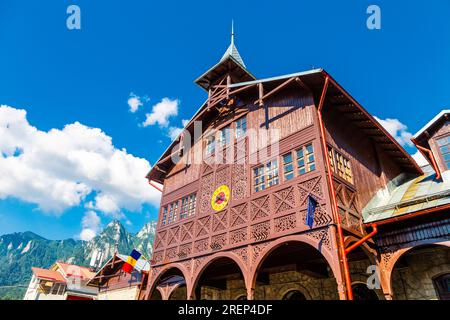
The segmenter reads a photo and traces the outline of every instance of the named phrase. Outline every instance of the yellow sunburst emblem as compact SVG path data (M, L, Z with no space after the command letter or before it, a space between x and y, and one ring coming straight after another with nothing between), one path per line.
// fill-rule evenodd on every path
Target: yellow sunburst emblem
M229 201L230 197L230 191L229 187L225 185L222 185L216 189L213 194L211 200L211 204L212 208L216 211L220 211L224 209L227 205Z

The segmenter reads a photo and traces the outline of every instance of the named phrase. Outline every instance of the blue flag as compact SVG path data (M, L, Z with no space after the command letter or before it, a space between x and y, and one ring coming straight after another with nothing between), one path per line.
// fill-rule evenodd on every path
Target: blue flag
M309 194L308 198L308 202L306 218L306 223L311 229L313 226L314 220L314 216L317 205L317 201L312 197Z

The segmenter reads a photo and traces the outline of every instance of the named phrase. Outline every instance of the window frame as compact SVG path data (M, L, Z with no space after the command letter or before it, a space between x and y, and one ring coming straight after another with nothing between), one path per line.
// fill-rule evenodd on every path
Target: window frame
M235 125L235 136L236 140L242 139L246 137L247 135L248 127L247 116L244 116L234 121ZM245 127L245 129L244 130L240 129L243 127ZM241 124L240 127L239 129L238 125ZM243 134L238 133L240 132L243 132ZM243 124L245 125L242 125Z
M279 185L281 183L280 174L279 157L277 156L266 161L262 164L258 166L252 167L252 188L254 194L258 192L263 191L271 187ZM256 170L262 170L262 174L255 176ZM276 166L274 170L269 164L274 163L272 162L276 162ZM270 178L269 177L270 172L274 172L277 174ZM269 184L272 180L276 180L276 183ZM260 180L256 183L257 176Z
M337 151L333 146L327 146L328 150L327 155L329 158L330 164L330 168L333 174L334 174L341 179L354 186L354 175L353 170L352 161L348 158L341 152Z
M434 139L436 144L437 150L439 154L439 157L443 165L445 170L450 170L450 160L446 160L445 157L445 155L450 155L450 150L449 151L444 154L441 148L446 147L450 148L450 134L446 134L439 136ZM447 140L447 143L443 145L440 145L439 141L445 139Z

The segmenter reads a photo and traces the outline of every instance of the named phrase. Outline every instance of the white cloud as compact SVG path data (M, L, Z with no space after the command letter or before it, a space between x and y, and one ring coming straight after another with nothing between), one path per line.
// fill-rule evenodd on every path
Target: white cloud
M428 164L428 162L422 154L418 151L416 153L412 155L413 159L416 161L419 166L424 166Z
M184 119L181 121L183 127L169 127L168 130L168 134L167 132L168 138L169 136L171 140L175 140L182 132L186 126L188 124L189 120Z
M81 240L89 241L96 236L100 228L101 221L99 216L98 216L96 212L92 211L87 211L82 219L82 230L79 236Z
M170 122L169 123L169 118L173 116L177 116L178 114L179 100L176 99L174 100L167 98L163 98L160 102L153 106L151 113L146 114L146 119L143 124L144 127L153 125L157 124L161 127L168 127Z
M133 156L124 149L115 148L110 137L98 128L90 128L77 122L67 125L62 129L52 129L47 132L39 130L28 123L25 111L6 106L0 106L0 199L14 197L26 202L37 204L43 211L56 214L60 214L69 208L82 204L90 193L95 196L93 203L86 203L85 207L95 209L110 214L118 215L122 209L134 211L139 211L144 203L159 205L160 193L148 186L145 176L150 169L150 164L144 159Z
M149 100L148 97L144 96L145 97L141 97L133 93L130 93L129 98L127 102L129 106L129 111L133 113L135 113L139 108L140 107L144 105L144 102L146 102Z
M405 147L405 146L412 147L413 145L414 144L410 141L413 136L407 129L407 126L399 121L398 119L387 118L385 119L381 119L377 117L373 117L397 140L397 142L401 145Z

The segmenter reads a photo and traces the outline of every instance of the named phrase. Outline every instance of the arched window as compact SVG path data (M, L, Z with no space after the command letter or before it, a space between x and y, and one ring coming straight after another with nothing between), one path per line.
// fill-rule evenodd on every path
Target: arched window
M440 300L450 300L450 273L448 273L439 276L433 279L433 282L438 296Z
M361 283L357 283L352 285L352 288L354 300L360 301L367 300L379 300L378 297L374 291L374 290L368 288L366 284Z
M306 298L300 291L296 290L292 290L288 292L283 296L282 300L307 300Z

